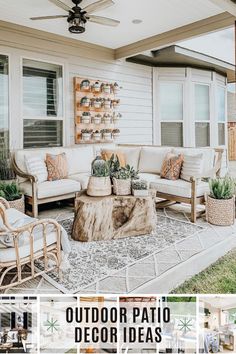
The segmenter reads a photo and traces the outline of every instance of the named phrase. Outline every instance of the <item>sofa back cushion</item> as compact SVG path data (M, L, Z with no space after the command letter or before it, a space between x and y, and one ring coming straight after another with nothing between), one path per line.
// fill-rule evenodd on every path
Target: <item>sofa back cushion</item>
M190 156L202 154L203 156L203 160L202 177L212 177L213 175L213 171L215 160L215 150L212 148L174 148L172 151L176 154L190 155Z
M160 174L163 162L167 153L171 152L171 148L169 147L142 147L141 150L140 155L139 166L138 168L139 172L144 173L153 173Z
M93 146L91 145L89 146L82 146L69 148L65 148L66 156L67 156L68 168L68 176L80 173L90 173L91 171L91 164L94 158L95 158Z
M122 152L124 155L126 160L126 164L127 164L131 166L136 170L138 170L139 161L140 157L140 152L141 148L139 147L133 146L135 147L129 146L131 147L121 146L119 148L118 146L118 151Z

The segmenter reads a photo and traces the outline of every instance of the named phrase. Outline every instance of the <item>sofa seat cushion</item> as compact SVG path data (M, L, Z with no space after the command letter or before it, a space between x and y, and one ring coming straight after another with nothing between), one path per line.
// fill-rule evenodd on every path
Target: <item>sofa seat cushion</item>
M81 186L80 182L70 179L61 179L63 180L49 181L48 181L38 184L38 188L37 195L38 199L41 199L53 197L60 196L72 193L75 193L81 190ZM20 185L25 195L30 196L32 196L32 187L30 183L31 182L24 182L20 184Z
M145 180L150 184L152 182L158 182L156 181L160 180L160 175L148 173L139 173L139 176L141 180Z
M77 181L80 183L81 187L82 190L87 189L89 178L91 174L89 173L80 173L78 174L70 175L69 178L70 179Z
M163 179L159 179L158 181L150 183L150 188L157 190L157 192L173 195L181 197L191 198L191 183L180 179L176 180L177 181ZM202 182L202 181L198 183L196 188L197 192L197 197L203 196L205 193L209 192L209 187L207 182Z
M167 153L171 152L171 148L169 147L142 147L141 149L140 156L139 165L138 169L140 173L155 173L157 174L161 172L162 165L165 157Z
M25 232L19 239L20 240L18 249L20 258L22 258L26 257L30 255L30 242L29 233ZM38 230L36 226L34 233L34 253L35 253L42 250L44 246L44 242L43 238L42 227L38 226ZM14 247L8 247L6 248L0 248L0 253L1 257L0 258L6 262L16 261L16 251ZM57 242L57 234L54 230L54 229L55 228L50 225L47 229L47 246L49 246Z

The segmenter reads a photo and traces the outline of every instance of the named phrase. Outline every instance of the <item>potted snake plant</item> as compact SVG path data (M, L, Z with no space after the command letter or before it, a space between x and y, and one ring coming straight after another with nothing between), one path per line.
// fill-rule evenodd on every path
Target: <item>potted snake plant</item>
M206 218L208 222L214 225L224 226L228 226L234 224L235 220L235 180L229 177L225 177L223 178L214 178L209 180L209 184L210 194L206 196Z

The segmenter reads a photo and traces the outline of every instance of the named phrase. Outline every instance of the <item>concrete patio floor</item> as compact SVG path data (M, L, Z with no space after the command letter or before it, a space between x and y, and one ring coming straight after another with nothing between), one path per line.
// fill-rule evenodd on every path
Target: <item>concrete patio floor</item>
M106 277L91 286L81 289L80 293L93 294L97 293L108 294L126 294L137 293L141 294L160 293L169 293L170 291L207 267L236 246L236 224L231 227L218 227L207 224L204 217L197 220L197 225L203 226L203 230L164 249L134 264L129 266L125 269L117 272L111 276ZM59 293L61 292L43 278L39 277L7 291L5 293L43 294L52 293ZM63 205L50 205L50 209L46 208L40 212L40 218L51 217L60 220L64 219L73 215L73 207ZM170 208L166 209L167 216L185 222L189 222L188 217L189 207L182 205L177 205Z

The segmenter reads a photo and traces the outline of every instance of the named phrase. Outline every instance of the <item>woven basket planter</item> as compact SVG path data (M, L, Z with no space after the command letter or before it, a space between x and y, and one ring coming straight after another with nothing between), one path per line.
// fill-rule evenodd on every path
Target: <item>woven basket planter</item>
M230 199L215 199L207 195L206 198L206 221L214 225L223 226L229 226L234 224L235 220L235 196Z
M110 177L97 177L91 176L89 179L87 190L87 194L90 196L106 196L111 195L112 191L111 186L111 182Z
M122 195L120 196L130 195L131 193L131 180L129 179L124 180L120 179L113 178L112 180L113 182L113 193L116 195Z
M10 208L13 208L23 213L25 213L25 206L24 199L24 195L21 195L23 196L19 199L12 201L8 201L8 202L10 206Z

